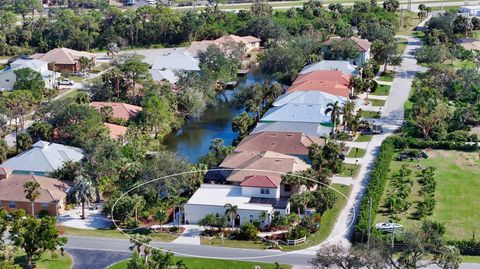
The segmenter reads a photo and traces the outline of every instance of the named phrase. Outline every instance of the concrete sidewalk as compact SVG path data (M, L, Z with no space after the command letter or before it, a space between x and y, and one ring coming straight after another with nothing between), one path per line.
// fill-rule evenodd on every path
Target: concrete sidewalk
M171 242L177 244L197 245L201 245L200 240L200 235L202 230L203 230L200 226L196 225L183 225L181 226L186 228L182 235L173 241Z

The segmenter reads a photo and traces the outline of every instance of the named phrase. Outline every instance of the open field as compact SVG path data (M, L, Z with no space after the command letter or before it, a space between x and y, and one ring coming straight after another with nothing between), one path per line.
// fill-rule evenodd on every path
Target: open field
M215 269L219 268L230 269L253 269L259 266L263 269L275 269L279 268L284 269L288 269L293 268L289 265L280 265L280 267L276 267L276 265L271 263L251 262L228 260L204 259L200 258L184 257L174 257L175 262L176 261L181 259L188 269ZM128 269L128 260L109 266L108 268L113 269Z
M480 193L480 158L478 153L471 153L456 151L433 150L428 152L430 158L418 161L393 161L390 167L390 176L394 175L400 168L402 164L408 164L413 173L414 183L411 193L407 200L413 204L406 212L399 215L400 220L399 223L403 225L407 228L415 227L420 225L420 221L411 218L411 214L416 211L416 202L422 200L418 193L420 186L417 181L417 174L421 172L417 167L424 168L428 166L432 166L436 168L436 173L437 185L435 193L436 205L434 209L433 215L428 217L428 219L439 221L445 224L446 228L446 239L470 239L473 234L480 234L480 228L478 222L480 215L480 205L479 201ZM378 213L375 219L375 223L381 222L388 219L384 205L388 184L386 190L382 197L382 203Z
M315 233L307 236L307 242L294 246L290 246L280 245L284 251L290 251L304 249L318 244L325 240L330 233L336 220L338 215L345 205L347 200L337 192L338 198L336 205L331 209L326 211L322 217L320 229ZM223 240L223 245L221 239L215 237L211 239L206 237L202 237L201 240L202 245L218 246L254 249L265 249L270 246L260 241L232 240ZM338 184L332 184L332 187L339 191L341 193L348 197L352 187Z
M119 231L115 229L80 229L62 226L61 225L60 229L63 233L68 235L87 236L95 237L116 238L120 238L124 239L128 238L124 234ZM167 233L143 232L140 233L149 236L154 241L166 242L170 242L178 238L178 235L175 235Z

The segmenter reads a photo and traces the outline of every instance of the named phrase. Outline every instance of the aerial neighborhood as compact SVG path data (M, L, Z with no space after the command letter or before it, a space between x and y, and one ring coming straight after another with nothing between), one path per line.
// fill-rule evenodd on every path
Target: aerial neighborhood
M8 0L0 2L0 231L0 268L117 269L316 268L450 268L480 268L480 197L480 7L461 2L408 1L278 1L250 0L233 1L87 0Z

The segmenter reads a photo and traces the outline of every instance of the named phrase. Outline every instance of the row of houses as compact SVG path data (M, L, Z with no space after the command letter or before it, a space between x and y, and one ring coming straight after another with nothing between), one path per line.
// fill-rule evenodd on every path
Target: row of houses
M202 184L184 206L184 213L185 221L192 224L197 223L208 214L224 215L226 210L225 205L230 204L238 207L237 215L234 220L227 220L238 226L259 219L259 216L267 216L261 225L268 225L276 212L285 215L290 213L289 197L293 194L307 190L305 186L296 186L282 182L282 175L307 170L310 166L308 157L309 147L314 144L323 145L325 141L324 137L328 136L332 130L332 124L330 115L325 113L328 104L336 102L343 103L349 99L352 93L350 87L350 77L358 74L357 67L352 64L362 64L369 59L370 44L367 40L352 38L358 45L359 55L358 59L347 59L339 61L323 61L305 66L297 78L281 97L274 101L273 106L263 116L250 135L244 138L230 155L215 169L209 170L205 177L207 184Z

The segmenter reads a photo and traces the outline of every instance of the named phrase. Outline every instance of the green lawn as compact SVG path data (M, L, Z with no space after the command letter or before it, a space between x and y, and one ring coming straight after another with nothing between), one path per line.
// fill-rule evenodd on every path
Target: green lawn
M468 60L460 61L458 60L454 62L453 65L454 68L459 69L465 68L472 69L476 68L476 64L472 61Z
M380 118L380 113L376 111L362 111L361 113L361 117L364 118L376 118L376 119Z
M61 256L60 253L56 253L57 257L52 257L52 254L49 252L45 252L42 256L38 258L34 258L35 269L70 269L73 265L73 260L71 256L66 253L64 256ZM22 253L15 258L15 263L19 265L24 266L26 260L26 256Z
M386 73L382 73L380 77L377 78L378 81L389 82L393 82L395 76L395 72L393 71L387 71Z
M408 43L408 40L403 38L398 38L397 41L398 44L397 51L399 54L403 54L405 50Z
M60 99L73 98L77 96L79 92L79 90L77 89L73 89L75 90L72 90L67 94L61 97Z
M360 169L360 165L359 165L344 163L342 172L339 173L338 176L345 177L351 177L356 178Z
M391 86L389 85L378 84L378 85L375 91L371 93L371 95L375 95L386 96L388 95L391 88Z
M182 260L188 269L215 269L219 268L230 269L253 269L259 266L263 269L277 269L276 265L271 263L252 262L229 260L207 259L203 258L181 257L174 257L175 260ZM113 265L107 268L114 269L128 269L128 259L119 263ZM289 269L293 266L283 264L278 268L285 269Z
M428 152L430 158L425 160L411 162L407 161L403 162L393 161L391 165L391 175L398 171L402 164L407 163L415 173L419 173L418 164L422 167L431 166L436 168L437 187L435 193L436 205L432 216L427 217L430 219L442 222L446 227L446 239L470 239L473 233L480 234L480 226L477 225L480 218L480 203L477 201L480 196L480 158L478 152L472 153L452 151L435 150ZM400 223L406 227L413 227L418 226L420 222L411 218L411 214L416 211L415 202L423 199L418 195L419 185L415 177L415 182L411 193L407 200L413 203L407 212L400 215ZM387 220L383 201L375 220L375 223ZM386 194L384 193L382 199L384 202Z
M365 154L366 150L362 148L351 148L347 156L349 158L362 158Z
M370 142L372 139L373 135L368 135L362 134L356 138L354 142Z
M368 100L372 106L379 106L383 107L385 105L386 101L386 100L370 99L368 99Z
M346 199L337 192L335 193L339 196L334 208L326 211L322 217L320 229L314 234L309 235L306 242L295 246L280 245L284 251L290 251L304 249L318 244L325 240L330 233L337 218L339 213L346 203ZM201 241L202 245L218 246L238 248L257 249L265 249L271 245L269 245L260 241L232 240L223 240L223 245L221 239L217 238L210 239L202 236ZM332 184L332 187L339 191L341 193L348 197L352 187L339 184Z
M115 229L100 229L96 230L92 229L80 229L61 226L61 231L68 235L89 236L94 237L117 238L128 238L124 234L119 231ZM143 230L138 233L145 234L152 238L153 241L170 242L178 238L178 235L174 235L167 233L159 233L151 232L147 230Z
M461 256L462 262L465 263L480 263L480 256Z

